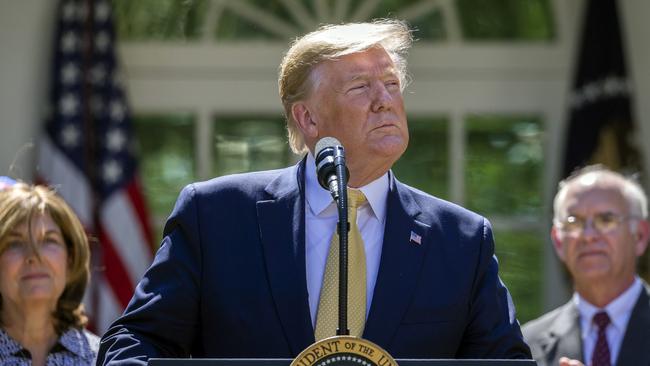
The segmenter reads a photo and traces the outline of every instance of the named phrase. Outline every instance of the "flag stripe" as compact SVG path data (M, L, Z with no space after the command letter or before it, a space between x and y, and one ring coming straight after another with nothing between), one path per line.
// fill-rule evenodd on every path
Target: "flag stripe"
M100 227L99 234L99 238L102 244L102 258L104 266L103 274L108 282L108 286L115 296L120 306L124 307L127 305L132 294L133 283L126 268L124 266L121 258L115 249L114 244L106 234L106 231ZM101 298L99 302L103 301Z
M154 243L153 231L151 227L146 209L146 205L142 193L141 185L138 177L134 177L128 185L126 191L138 217L146 243Z
M139 218L133 204L124 190L120 190L107 199L101 209L100 217L102 228L106 230L105 234L112 244L112 248L120 259L132 283L137 283L147 268L151 261L151 253L147 243L147 237L143 229Z
M108 329L111 323L115 320L116 314L121 314L125 305L119 302L116 296L104 278L101 278L101 280L97 282L98 293L101 300L95 307L96 309L95 324L98 329Z
M67 203L72 207L82 223L87 228L93 228L92 202L90 189L86 178L78 168L68 160L65 156L51 141L48 135L44 135L40 137L39 148L39 158L38 171L39 179L52 184L59 194L66 199Z

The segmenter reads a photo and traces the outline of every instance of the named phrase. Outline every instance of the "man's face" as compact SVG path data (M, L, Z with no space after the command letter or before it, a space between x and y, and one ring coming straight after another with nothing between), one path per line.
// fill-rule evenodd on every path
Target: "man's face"
M308 125L302 130L313 152L313 145L320 139L328 136L337 138L345 147L348 166L351 172L350 183L364 184L386 172L405 150L409 139L405 110L397 71L390 57L383 48L373 48L366 51L344 56L334 61L327 61L317 66L313 71L314 89L304 104L308 113Z
M620 185L603 182L597 182L587 185L576 182L567 189L564 201L558 216L560 224L553 227L552 236L556 253L565 264L572 275L577 287L586 286L592 287L597 284L610 284L620 286L630 285L636 272L636 260L645 250L647 243L647 222L631 216L628 204L621 191Z

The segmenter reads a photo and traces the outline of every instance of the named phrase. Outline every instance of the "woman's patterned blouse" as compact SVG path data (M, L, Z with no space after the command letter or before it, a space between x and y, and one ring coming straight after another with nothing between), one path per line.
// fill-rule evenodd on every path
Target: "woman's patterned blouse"
M72 328L63 333L48 355L46 362L46 366L89 365L94 365L97 355L99 344L99 338L95 335L85 330L80 330ZM0 329L0 365L7 366L31 366L31 356L28 350L24 349L20 344L13 339L2 329Z

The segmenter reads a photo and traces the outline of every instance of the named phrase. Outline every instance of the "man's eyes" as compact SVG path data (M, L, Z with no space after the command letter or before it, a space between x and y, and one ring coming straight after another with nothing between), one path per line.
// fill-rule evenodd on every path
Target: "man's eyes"
M606 224L616 222L619 220L619 216L611 213L606 213L608 214L601 214L596 216L595 219L596 220Z
M355 84L349 88L349 91L365 89L363 88L367 87L367 84Z

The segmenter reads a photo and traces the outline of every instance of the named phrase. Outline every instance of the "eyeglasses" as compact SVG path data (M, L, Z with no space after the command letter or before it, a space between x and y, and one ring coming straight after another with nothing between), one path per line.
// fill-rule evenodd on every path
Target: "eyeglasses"
M564 221L556 222L562 231L574 235L578 235L583 232L588 222L591 221L591 225L601 234L607 234L619 228L619 227L625 220L636 219L636 217L623 215L610 212L603 212L595 215L590 219L574 215L569 215Z

